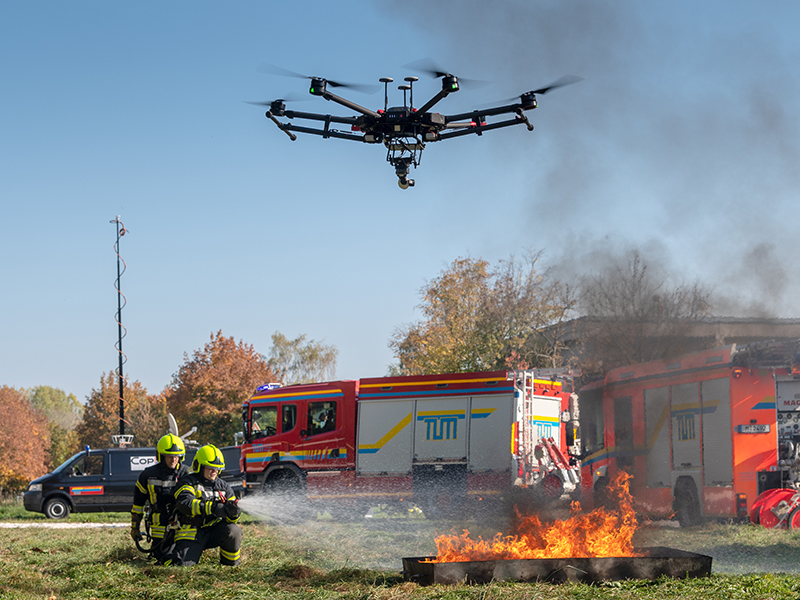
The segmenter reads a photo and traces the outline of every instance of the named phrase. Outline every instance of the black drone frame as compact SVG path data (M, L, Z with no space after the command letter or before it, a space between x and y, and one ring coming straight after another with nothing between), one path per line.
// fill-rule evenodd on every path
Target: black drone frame
M418 167L425 144L473 134L481 136L484 132L522 124L530 131L534 129L524 112L537 107L536 95L575 81L556 82L547 87L521 94L518 101L507 105L448 115L429 112L433 107L450 94L459 91L458 79L450 73L436 73L442 80L442 89L417 110L413 106L413 84L418 77L405 77L407 84L398 86L404 93L404 106L388 108L388 84L392 82L392 78L381 78L385 91L384 111L373 111L331 92L327 88L341 85L323 78L311 77L310 94L332 101L361 114L350 117L287 110L283 99L270 102L266 116L293 141L297 139L293 132L305 133L323 137L350 140L365 143L384 143L387 149L387 160L395 169L399 185L403 190L414 185L414 180L408 177L411 166ZM278 121L278 117L324 122L322 129ZM515 114L513 118L490 123L485 118L504 114ZM351 132L331 128L332 123L350 126ZM406 105L406 92L410 93L410 102Z

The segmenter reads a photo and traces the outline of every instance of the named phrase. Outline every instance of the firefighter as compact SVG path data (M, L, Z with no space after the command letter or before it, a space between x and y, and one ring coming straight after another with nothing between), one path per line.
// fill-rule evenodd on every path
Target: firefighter
M181 525L175 536L176 541L172 564L190 566L198 563L205 549L219 547L219 558L222 565L234 566L239 562L242 537L242 529L236 524L241 513L236 496L231 486L218 476L224 468L224 459L220 450L211 444L198 449L192 464L192 472L180 480L175 494Z
M183 463L185 452L184 442L177 435L167 434L158 441L156 449L157 463L145 469L139 476L135 485L131 515L131 536L135 542L141 539L140 525L144 515L145 504L149 501L151 514L150 534L152 538L151 554L159 562L163 562L168 556L170 550L172 534L168 529L170 518L175 507L174 495L179 479L188 474L188 469Z

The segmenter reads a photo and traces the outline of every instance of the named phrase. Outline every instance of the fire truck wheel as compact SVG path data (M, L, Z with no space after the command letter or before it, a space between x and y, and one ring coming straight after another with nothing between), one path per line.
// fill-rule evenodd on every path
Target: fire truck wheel
M696 489L693 481L687 482L679 482L675 491L675 511L677 519L681 527L688 527L696 525L700 523L700 507Z
M459 515L463 508L463 499L457 493L443 489L437 491L435 490L430 492L423 497L421 504L422 511L426 518L430 520L436 520L448 518L453 518Z
M262 489L263 493L273 494L290 498L294 498L303 496L303 485L300 477L293 471L289 469L278 469L269 474L264 483Z
M790 512L787 520L788 524L788 528L791 530L800 530L800 505Z
M564 487L562 480L557 476L550 473L543 478L542 483L542 488L546 501L552 502L559 499L563 493Z
M601 476L596 481L593 488L593 502L594 508L604 508L608 510L613 510L614 508L613 502L609 492L609 486L610 482L607 476Z

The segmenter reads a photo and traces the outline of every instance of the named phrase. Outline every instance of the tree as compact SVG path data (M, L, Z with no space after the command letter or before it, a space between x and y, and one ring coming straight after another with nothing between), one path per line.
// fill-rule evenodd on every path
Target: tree
M286 385L324 381L335 378L338 350L333 346L328 346L313 340L306 341L306 335L302 334L292 341L278 331L272 335L272 346L267 363L280 382Z
M0 495L22 490L29 481L47 473L47 450L50 445L50 438L48 421L42 414L31 406L24 391L3 385L0 389L0 413L3 417L0 421L0 455L4 458L0 463Z
M77 426L76 431L80 444L101 448L110 447L112 443L111 436L119 433L119 379L117 374L113 371L101 376L99 389L92 389L87 401L81 422ZM140 428L136 415L149 410L148 405L156 400L149 396L145 388L137 381L124 385L125 417L126 433L134 434L134 445L140 447L154 446L153 439L154 435L149 423ZM168 427L165 413L161 427L164 433Z
M63 390L47 386L38 386L28 390L28 397L30 404L48 419L50 430L50 445L48 451L48 467L52 468L59 465L79 450L79 443L76 428L82 417L84 408L74 394L67 395Z
M666 358L681 353L684 337L698 321L710 313L709 292L697 282L672 284L666 275L655 275L637 250L627 254L625 267L614 263L602 272L584 278L581 285L580 308L588 322L584 339L584 363L588 370L597 372L619 366Z
M458 258L449 267L422 289L422 302L419 306L424 319L398 329L389 344L400 362L393 372L400 374L421 374L443 372L462 372L560 365L560 347L552 328L565 319L573 305L569 289L552 279L549 272L537 268L542 253L528 253L521 263L512 257L492 269L484 259Z
M131 433L135 434L134 442L137 447L155 447L159 439L169 431L168 414L166 399L164 395L153 395L147 394L138 402L132 403L126 410L126 417L131 429Z
M263 356L257 353L252 346L241 341L237 344L233 337L227 338L219 330L203 348L196 350L191 357L184 353L184 363L179 369L165 393L167 407L182 427L197 426L197 439L220 446L229 445L233 442L235 433L241 430L240 416L242 404L259 386L276 378Z

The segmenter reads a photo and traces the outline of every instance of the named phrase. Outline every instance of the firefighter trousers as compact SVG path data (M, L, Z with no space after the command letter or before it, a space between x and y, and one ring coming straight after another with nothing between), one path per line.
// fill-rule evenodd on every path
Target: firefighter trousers
M172 559L172 564L179 566L192 566L198 563L204 550L219 547L220 564L234 566L238 563L243 533L241 528L235 524L221 521L211 526L198 529L194 540L180 540L175 543Z
M158 564L170 564L175 547L174 536L174 531L169 530L164 538L154 538L150 553Z

